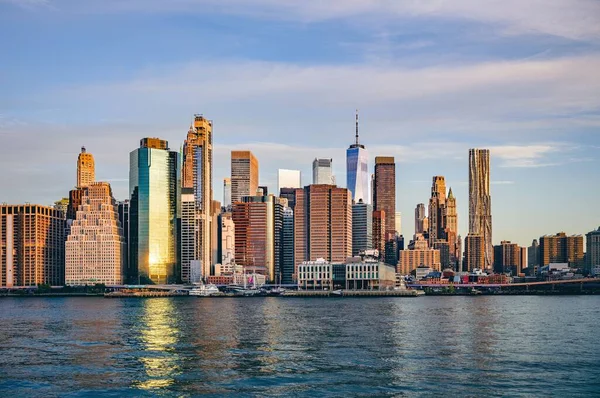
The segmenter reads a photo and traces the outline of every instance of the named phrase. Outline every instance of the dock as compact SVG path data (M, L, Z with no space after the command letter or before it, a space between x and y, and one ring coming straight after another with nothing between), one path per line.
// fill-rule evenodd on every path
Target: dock
M297 291L286 291L283 297L417 297L425 295L424 291L414 290L392 290L388 291L370 290L349 290L337 291L335 294L333 291L313 290L299 290Z

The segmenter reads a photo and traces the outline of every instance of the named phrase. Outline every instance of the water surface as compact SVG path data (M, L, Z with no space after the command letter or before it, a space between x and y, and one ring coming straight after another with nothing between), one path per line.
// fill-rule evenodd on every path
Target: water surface
M539 296L458 297L383 298L256 298L236 299L162 298L140 299L68 298L0 298L0 395L33 396L180 396L236 394L242 396L400 396L456 394L462 396L589 396L600 393L600 296Z

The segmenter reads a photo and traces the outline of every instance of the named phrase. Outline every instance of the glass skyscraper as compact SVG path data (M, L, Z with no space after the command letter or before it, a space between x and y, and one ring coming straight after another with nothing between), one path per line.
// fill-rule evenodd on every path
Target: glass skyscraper
M351 145L347 150L347 188L351 191L353 202L358 203L361 199L364 203L371 204L371 197L369 189L369 182L370 178L368 168L368 152L363 145L359 143L358 126L358 111L356 114L356 130L355 143Z
M177 222L179 163L179 153L169 150L167 141L156 138L143 138L140 143L140 148L130 153L130 174L129 178L130 186L130 268L138 277L138 281L142 283L175 283L178 278L176 267L177 263Z

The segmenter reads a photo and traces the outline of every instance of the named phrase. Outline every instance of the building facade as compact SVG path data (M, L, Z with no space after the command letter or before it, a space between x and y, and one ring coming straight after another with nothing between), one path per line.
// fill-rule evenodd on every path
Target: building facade
M313 261L318 258L322 258L330 262L344 262L352 253L352 204L350 191L345 188L339 188L332 185L311 185L295 191L294 225L295 253L295 266L304 261Z
M395 182L396 178L395 171L395 162L394 157L389 157L377 156L375 159L375 168L374 179L373 196L374 200L373 207L375 211L383 210L385 213L386 234L392 236L397 232L396 227L396 189Z
M140 147L130 153L130 172L129 176L130 198L130 266L140 283L174 283L179 279L177 267L177 222L179 195L179 178L180 174L179 153L168 150L168 142L157 138L145 138L140 141Z
M241 202L243 196L255 196L258 190L259 178L259 164L257 158L253 155L251 151L231 151L231 198L232 204L239 202Z
M284 284L292 284L293 282L295 268L294 263L294 211L289 207L283 207L283 218L281 244L281 261L280 276L276 282Z
M332 159L327 159L321 158L319 159L315 158L312 163L313 179L313 184L317 184L322 185L322 184L329 185L334 185L336 184L332 169Z
M78 157L77 166L77 188L83 188L94 182L95 182L95 163L93 155L87 152L85 147L81 147L81 152Z
M490 189L490 151L487 149L469 149L469 234L480 235L483 240L484 263L482 269L491 269L493 265L492 224L491 200Z
M417 204L417 205L415 209L415 234L423 234L427 229L425 225L426 213L425 205L422 203Z
M125 242L123 261L124 276L124 280L127 281L132 273L129 266L129 237L130 233L129 226L129 218L130 204L129 200L125 200L117 202L118 218L123 232L124 244ZM134 279L135 275L131 278Z
M329 262L322 258L318 258L313 261L303 261L297 265L297 281L299 289L324 289L326 288L331 290L333 283L333 279L332 266Z
M372 248L378 251L380 260L385 257L386 232L386 213L382 209L377 211L373 211L372 216L372 240L373 238Z
M231 198L231 192L232 194L231 187L231 178L224 178L223 183L223 205L226 209L232 205Z
M534 268L540 266L540 261L539 246L538 242L535 238L532 242L532 245L528 247L528 267Z
M593 275L597 275L598 271L600 271L600 227L596 230L594 230L586 234L586 248L587 270L593 274Z
M352 255L356 256L365 251L372 249L373 241L373 211L372 205L360 201L352 205Z
M485 255L485 238L479 234L468 234L465 239L464 245L465 247L464 252L463 271L472 271L476 269L482 270L486 268Z
M126 246L120 221L116 202L112 194L110 184L103 182L96 182L87 185L77 216L72 225L66 242L65 263L65 284L72 286L91 285L99 283L110 285L119 285L124 283L124 263Z
M5 287L22 286L33 286L39 284L64 285L65 239L65 223L62 212L51 207L37 205L25 204L23 205L0 205L0 285Z
M412 250L404 250L400 251L400 260L397 268L397 272L403 275L408 275L419 266L426 266L441 272L440 251L435 249L414 249Z
M297 189L302 187L301 182L301 172L298 170L278 169L278 192L283 188L293 188Z
M568 263L570 267L580 267L584 265L584 244L582 235L577 235L567 236L564 232L560 232L555 235L547 235L540 237L539 243L540 265L545 266L551 263Z
M276 281L276 270L281 269L281 232L283 225L283 207L274 195L267 196L251 196L243 197L241 202L233 203L232 217L235 227L235 260L236 264L246 267L266 276L269 281Z
M521 247L517 244L509 241L501 241L501 244L494 246L494 273L510 273L515 276L521 274L523 269L527 267L527 248Z
M348 148L346 153L347 163L346 173L347 179L347 187L350 191L354 202L358 202L361 198L364 203L371 203L371 194L369 189L370 183L370 177L368 165L368 152L365 148L365 146L359 143L358 124L358 111L356 114L356 124L355 143Z

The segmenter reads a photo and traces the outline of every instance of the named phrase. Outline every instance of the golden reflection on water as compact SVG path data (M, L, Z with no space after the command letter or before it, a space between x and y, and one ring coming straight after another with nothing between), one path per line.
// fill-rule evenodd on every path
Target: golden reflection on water
M174 309L173 300L157 298L144 300L143 325L140 331L141 341L145 347L144 352L140 359L144 367L147 379L138 381L136 385L139 389L154 390L168 387L175 383L174 376L180 373L179 365L179 357L174 348L178 340L178 330L174 325Z

